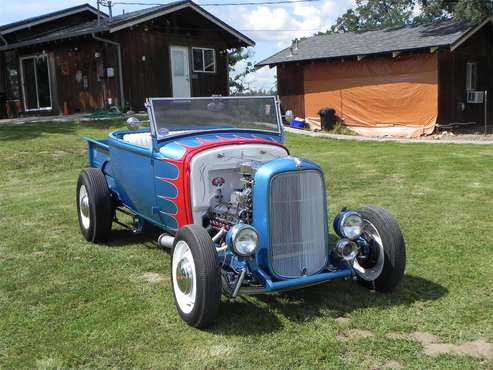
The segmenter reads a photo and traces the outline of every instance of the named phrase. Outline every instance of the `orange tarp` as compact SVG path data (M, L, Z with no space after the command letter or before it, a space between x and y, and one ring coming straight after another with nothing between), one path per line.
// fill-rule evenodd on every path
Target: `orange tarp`
M343 120L346 125L363 135L374 136L390 135L397 136L418 136L431 133L437 121L438 111L438 84L437 55L433 53L394 58L390 57L355 60L333 63L306 64L304 70L305 112L306 117L317 117L320 109L325 107L334 108L337 116Z

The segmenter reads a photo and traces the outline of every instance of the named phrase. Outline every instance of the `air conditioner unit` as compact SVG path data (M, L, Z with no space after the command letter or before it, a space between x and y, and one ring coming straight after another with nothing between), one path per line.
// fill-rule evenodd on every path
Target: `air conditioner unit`
M484 100L484 92L482 91L467 91L467 103L472 104L482 104Z

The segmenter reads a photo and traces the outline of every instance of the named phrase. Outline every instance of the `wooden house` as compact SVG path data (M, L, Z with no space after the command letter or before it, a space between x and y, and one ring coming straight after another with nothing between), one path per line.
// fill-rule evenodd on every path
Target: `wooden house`
M253 41L191 1L184 0L111 17L100 13L93 7L87 4L0 26L0 105L5 105L3 115L47 113L51 114L102 111L114 106L124 109L143 110L146 97L180 97L220 95L228 95L228 70L227 49L254 46Z

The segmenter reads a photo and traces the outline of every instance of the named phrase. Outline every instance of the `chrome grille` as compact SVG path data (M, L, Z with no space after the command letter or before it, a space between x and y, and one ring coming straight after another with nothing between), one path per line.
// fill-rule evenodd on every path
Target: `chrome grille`
M269 207L270 211L269 224L271 265L274 273L281 277L290 278L314 274L320 271L325 266L327 255L327 236L326 209L324 187L322 176L318 171L307 170L303 171L289 172L276 175L271 179L270 194L270 202Z

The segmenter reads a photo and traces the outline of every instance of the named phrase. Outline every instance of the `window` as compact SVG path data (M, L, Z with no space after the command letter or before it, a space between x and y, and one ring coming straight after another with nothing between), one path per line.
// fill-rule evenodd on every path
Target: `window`
M24 103L26 111L36 110L51 109L51 87L47 55L42 55L40 56L33 56L21 58L22 83L24 99Z
M206 48L192 48L193 54L193 72L204 72L213 73L216 71L215 60L215 50Z
M478 64L474 62L468 62L466 66L466 90L469 91L475 91L477 88L477 76Z

